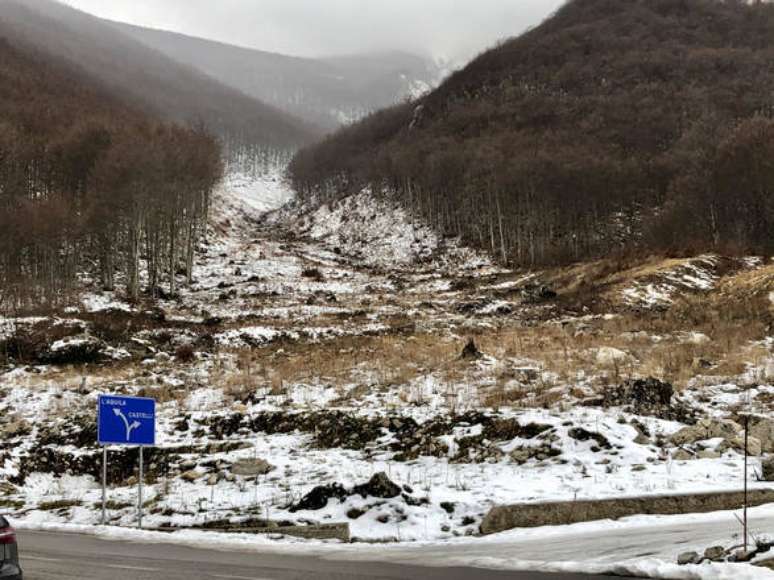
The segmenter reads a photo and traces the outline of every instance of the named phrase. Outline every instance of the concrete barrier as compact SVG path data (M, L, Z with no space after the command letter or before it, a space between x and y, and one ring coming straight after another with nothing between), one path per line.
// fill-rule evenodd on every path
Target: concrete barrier
M346 542L350 542L350 529L348 523L341 523L337 524L312 525L304 526L287 526L245 527L217 528L209 527L200 529L213 532L230 533L255 534L261 535L274 534L284 535L306 539L316 539L321 540L334 539Z
M721 492L684 495L668 495L630 498L525 504L498 506L491 509L482 522L480 532L485 535L496 533L512 529L571 524L576 523L609 519L616 519L636 515L670 515L734 510L742 507L744 500L744 492ZM774 502L774 489L749 490L748 506L754 507Z

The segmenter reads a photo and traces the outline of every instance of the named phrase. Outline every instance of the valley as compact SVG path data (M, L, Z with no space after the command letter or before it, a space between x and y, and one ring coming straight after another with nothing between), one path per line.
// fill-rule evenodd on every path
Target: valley
M743 467L738 414L750 409L767 416L773 403L774 342L762 327L739 328L715 319L678 325L663 313L692 308L691 301L736 301L732 288L753 288L768 309L774 268L759 261L716 257L645 264L619 271L593 292L574 292L584 272L508 270L413 221L398 205L363 193L335 206L304 211L277 174L254 180L232 176L217 191L207 236L198 249L193 285L156 302L128 304L119 293L100 292L87 278L78 301L48 316L3 318L4 341L30 345L26 363L12 365L0 378L3 443L3 502L22 523L91 525L99 522L101 455L94 440L96 395L105 392L154 397L160 404L159 445L147 458L145 526L162 529L240 525L299 525L348 523L353 540L372 542L436 541L479 534L486 514L494 505L737 490ZM111 451L109 522L131 527L135 518L136 452ZM757 455L774 449L774 424L764 419L753 431ZM637 383L638 376L672 377L673 383ZM751 458L751 468L761 474L758 457Z

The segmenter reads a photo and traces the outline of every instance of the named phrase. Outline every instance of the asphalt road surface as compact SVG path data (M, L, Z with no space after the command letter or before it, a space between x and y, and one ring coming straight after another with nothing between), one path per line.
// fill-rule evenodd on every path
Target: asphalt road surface
M526 533L466 543L428 545L344 546L318 556L286 554L275 551L220 551L162 543L118 542L86 535L20 531L21 556L26 580L94 579L99 580L193 580L226 579L239 580L340 579L477 580L502 579L525 580L591 580L593 576L565 574L550 575L530 572L504 572L472 567L477 562L484 566L510 560L563 563L592 560L603 565L655 557L671 560L680 552L739 541L740 526L731 513L691 516L675 516L651 519L648 524L619 522L589 528L572 526L552 534L535 536ZM751 510L751 529L758 534L774 535L774 510L765 507Z
M504 572L462 567L437 568L366 561L340 561L300 556L210 550L173 545L110 541L84 535L22 531L19 535L21 555L26 580L61 580L65 579L96 580L298 580L306 579L334 580L382 580L395 579L418 580L460 580L464 579L487 580L589 580L596 577L570 574L549 575L524 572Z

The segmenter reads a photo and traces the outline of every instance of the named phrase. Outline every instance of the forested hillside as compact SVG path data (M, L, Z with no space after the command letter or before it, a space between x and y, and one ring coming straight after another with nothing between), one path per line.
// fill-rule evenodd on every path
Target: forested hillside
M491 252L505 262L527 264L567 262L625 250L682 252L715 251L773 252L774 244L774 4L711 0L572 0L540 26L485 53L422 100L384 110L297 155L290 171L304 200L332 200L372 185L376 193L390 192L441 230Z
M118 23L112 23L118 30L177 61L200 70L224 84L330 131L344 123L355 120L374 110L400 102L407 96L428 90L440 80L441 71L429 60L407 53L395 52L320 58L303 58L239 47L174 33Z
M14 44L35 49L45 54L55 56L80 69L124 100L154 115L170 121L188 124L201 123L220 138L231 151L245 148L289 152L315 139L321 133L316 127L218 82L193 68L181 64L122 33L105 21L52 0L0 0L0 34Z
M96 276L99 284L110 289L120 275L132 300L145 288L155 293L163 280L174 292L176 271L181 268L190 278L195 240L205 223L211 191L222 175L221 148L216 140L201 130L163 123L127 106L76 69L41 52L20 49L0 37L0 308L6 310L65 300L78 275Z

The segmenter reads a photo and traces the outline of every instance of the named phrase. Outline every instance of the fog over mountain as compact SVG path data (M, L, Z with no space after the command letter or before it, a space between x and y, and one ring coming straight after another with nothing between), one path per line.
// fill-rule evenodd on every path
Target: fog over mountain
M198 70L228 86L328 130L358 119L371 112L426 92L438 84L445 72L429 59L410 53L394 51L314 59L288 56L276 53L246 48L170 32L115 22L111 22L120 32L181 63Z
M233 144L276 148L290 150L319 136L319 130L279 110L220 83L192 67L180 63L118 31L105 21L52 0L0 0L0 36L20 47L38 52L74 67L97 82L109 93L132 105L167 120L185 123L202 123L211 131Z
M388 2L365 2L358 0L220 0L214 10L211 0L63 0L71 5L109 19L173 31L253 48L292 55L317 57L326 55L377 52L396 49L463 62L500 39L513 36L538 23L563 4L563 0L425 0L392 0Z

